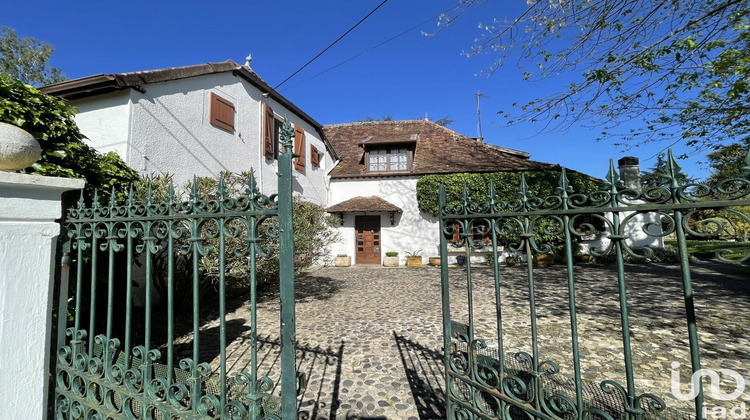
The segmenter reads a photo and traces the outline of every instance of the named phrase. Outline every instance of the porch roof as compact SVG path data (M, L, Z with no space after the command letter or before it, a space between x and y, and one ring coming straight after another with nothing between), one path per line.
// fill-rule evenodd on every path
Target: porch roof
M325 211L331 213L360 212L402 212L401 208L377 196L370 196L368 197L358 196L326 208Z

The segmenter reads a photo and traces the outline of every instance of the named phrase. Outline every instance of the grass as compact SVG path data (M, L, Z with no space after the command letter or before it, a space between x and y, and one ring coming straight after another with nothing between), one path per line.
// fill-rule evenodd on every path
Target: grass
M728 250L731 252L721 255L727 259L735 259L747 255L750 251L750 242L707 241L687 240L687 249L688 253L699 258L714 258L720 250ZM670 245L677 248L677 240L665 240L665 245Z

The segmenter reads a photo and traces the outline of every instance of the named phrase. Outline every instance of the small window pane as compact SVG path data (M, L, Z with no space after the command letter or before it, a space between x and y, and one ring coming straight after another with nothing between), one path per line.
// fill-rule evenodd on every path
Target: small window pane
M390 166L389 170L394 171L404 171L408 170L408 149L401 148L399 149L392 149L390 159Z
M369 152L369 171L375 171L373 172L382 171L386 171L387 154L387 150L373 150Z

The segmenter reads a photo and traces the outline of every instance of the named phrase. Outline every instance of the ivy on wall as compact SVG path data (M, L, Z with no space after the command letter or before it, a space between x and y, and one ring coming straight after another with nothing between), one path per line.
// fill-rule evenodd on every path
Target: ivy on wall
M521 174L517 172L495 172L493 173L463 173L428 175L421 177L417 183L417 195L418 207L420 211L434 216L438 216L438 193L440 184L444 185L446 196L446 204L450 206L459 204L465 185L471 199L480 202L485 201L488 193L490 181L492 181L497 195L500 200L511 200L516 198L520 188ZM554 194L554 190L558 187L561 173L557 171L540 171L538 172L527 172L525 176L529 191L538 197L546 197ZM577 172L567 171L567 176L575 193L589 194L597 190L599 183L588 176Z

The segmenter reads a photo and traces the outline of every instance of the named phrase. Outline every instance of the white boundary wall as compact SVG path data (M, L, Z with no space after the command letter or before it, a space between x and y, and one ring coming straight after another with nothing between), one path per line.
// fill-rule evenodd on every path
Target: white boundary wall
M59 224L54 221L62 216L61 195L64 191L83 188L84 180L79 180L0 172L0 373L0 395L2 418L13 419L46 419L46 407L49 378L48 373L51 341L51 317L56 241L60 231Z

